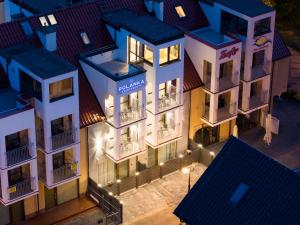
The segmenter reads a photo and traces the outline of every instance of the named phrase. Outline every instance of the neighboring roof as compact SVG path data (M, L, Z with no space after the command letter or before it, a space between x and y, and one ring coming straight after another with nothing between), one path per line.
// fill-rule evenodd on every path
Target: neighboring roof
M152 16L148 15L140 15L133 11L126 9L122 9L107 13L103 16L103 20L112 26L117 28L121 27L134 34L155 45L157 45L184 37L184 33L178 29L163 22ZM145 30L145 24L148 27Z
M215 2L225 6L231 9L241 13L250 17L255 17L264 14L274 11L274 9L273 8L266 5L260 0L214 0Z
M212 163L175 210L176 215L190 225L197 225L201 224L210 225L221 225L225 224L232 225L289 225L300 224L300 216L299 212L300 208L300 177L294 172L252 147L237 138L231 137Z
M209 23L200 5L197 1L177 0L164 0L164 21L167 23L177 27L185 31L187 30L189 31L209 26ZM175 7L178 6L182 6L183 9L186 15L186 17L182 18L179 17L177 13Z
M191 60L186 51L185 50L185 54L184 71L184 92L186 92L199 87L203 85L203 84L198 73L197 72Z
M275 30L274 35L273 52L273 61L275 61L291 56L291 54L285 42L277 30Z
M48 51L43 48L30 48L24 51L20 50L19 53L15 54L12 58L13 59L23 66L27 68L42 79L47 79L52 78L56 76L65 74L71 72L78 70L75 66L68 62L64 59Z
M8 85L10 85L7 77L4 70L3 69L1 65L0 66L0 88L5 88L10 86Z

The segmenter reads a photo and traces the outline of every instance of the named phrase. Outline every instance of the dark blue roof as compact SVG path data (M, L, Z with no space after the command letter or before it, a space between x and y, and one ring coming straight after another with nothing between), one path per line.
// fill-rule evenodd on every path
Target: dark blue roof
M285 42L281 36L278 31L275 30L274 35L273 52L273 61L275 61L291 56L291 54Z
M300 224L300 177L294 172L250 146L236 138L231 137L218 155L192 189L175 210L176 215L190 225L293 225ZM241 197L237 204L233 204L230 200L241 184L245 185L249 187Z
M184 37L184 33L178 29L159 20L149 15L140 15L135 12L126 9L122 9L107 13L103 17L104 21L113 26L117 28L121 27L134 34L155 45L156 45L174 40Z
M250 17L254 17L268 13L275 10L271 7L267 6L260 0L213 0L216 2L229 8L241 13Z

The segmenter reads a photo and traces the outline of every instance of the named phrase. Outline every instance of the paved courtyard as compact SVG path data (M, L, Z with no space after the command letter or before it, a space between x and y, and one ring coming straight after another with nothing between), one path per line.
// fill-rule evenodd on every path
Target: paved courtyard
M188 175L183 174L181 171L177 171L158 180L154 181L135 190L130 191L121 195L119 198L123 203L124 207L124 224L129 225L152 225L157 224L166 225L179 224L178 219L173 214L174 209L187 193L188 189ZM203 164L194 164L191 173L191 184L194 184L204 172L206 168Z

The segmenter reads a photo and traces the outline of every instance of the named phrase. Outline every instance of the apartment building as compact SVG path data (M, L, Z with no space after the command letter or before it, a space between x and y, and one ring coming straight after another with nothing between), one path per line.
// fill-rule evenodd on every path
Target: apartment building
M219 1L205 2L178 0L156 1L128 0L100 0L57 9L58 6L47 8L30 1L23 2L21 9L17 0L5 1L12 22L0 25L0 79L4 80L3 98L8 98L10 102L3 101L3 115L8 119L13 116L18 116L20 121L27 121L16 123L16 128L1 133L0 151L9 161L1 161L2 203L10 207L0 207L0 213L13 215L5 223L28 218L86 193L89 178L103 188L122 182L135 180L137 175L153 167L158 174L159 168L171 161L180 159L188 154L189 143L205 146L227 139L235 126L249 128L249 123L263 125L263 116L269 112L272 86L281 80L272 78L272 59L285 60L288 51L280 36L273 32L275 12L271 9L250 16L235 6ZM10 181L10 170L20 166L22 186L16 189L16 183ZM241 35L233 30L241 21L237 17L243 19ZM270 28L255 36L255 29L260 30L268 24ZM7 155L6 149L16 150ZM3 125L12 123L3 119ZM285 91L283 85L277 93ZM19 197L10 199L10 195ZM3 183L2 176L7 177ZM284 71L277 76L285 75Z

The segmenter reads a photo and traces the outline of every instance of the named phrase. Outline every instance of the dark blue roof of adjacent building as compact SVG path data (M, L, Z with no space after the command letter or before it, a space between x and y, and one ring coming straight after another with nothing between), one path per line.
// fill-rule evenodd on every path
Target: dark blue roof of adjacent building
M176 215L190 225L197 225L201 224L210 225L293 225L300 224L300 176L294 172L245 143L237 138L231 137L216 158L197 182L192 189L175 210Z
M273 61L275 61L291 56L291 53L287 46L285 42L277 30L275 30L274 35L273 52Z
M178 29L159 20L149 15L140 15L135 12L126 9L117 10L112 12L106 13L103 17L104 21L110 25L117 28L121 27L134 34L155 45L178 39L184 37L184 33Z
M260 0L214 0L215 2L225 6L236 11L241 13L250 17L254 17L274 11L274 9L273 8L266 5Z

